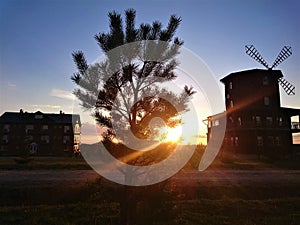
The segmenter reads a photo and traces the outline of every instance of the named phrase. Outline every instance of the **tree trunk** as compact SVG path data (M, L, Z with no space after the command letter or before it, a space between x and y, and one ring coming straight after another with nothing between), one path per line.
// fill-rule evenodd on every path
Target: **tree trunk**
M127 196L128 189L127 191L128 187L126 186L122 186L121 188L120 205L120 210L119 225L126 225L128 224L128 220L127 216L128 214L127 210L128 194Z
M124 186L121 188L120 207L120 211L119 224L122 225L135 225L137 224L136 217L137 198L136 199L135 191L133 188L133 187L128 186Z

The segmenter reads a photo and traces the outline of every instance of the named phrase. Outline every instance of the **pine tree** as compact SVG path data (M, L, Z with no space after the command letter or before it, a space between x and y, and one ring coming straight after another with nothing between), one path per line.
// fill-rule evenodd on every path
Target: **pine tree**
M177 37L173 37L181 22L181 18L174 15L170 17L167 27L163 30L161 22L155 21L151 25L142 23L137 30L135 27L135 21L136 13L134 9L125 10L125 29L123 26L123 21L121 15L114 11L108 14L109 20L109 32L96 34L95 38L100 48L108 58L99 64L89 65L88 64L82 51L72 52L73 59L79 71L73 74L71 78L79 87L74 92L84 108L93 110L94 117L100 126L105 128L105 132L102 135L105 141L114 139L117 135L112 126L114 122L114 128L120 127L129 129L139 138L148 138L151 134L149 126L149 121L155 117L160 117L169 126L173 127L181 122L175 119L178 114L187 110L187 105L191 96L196 92L186 86L183 92L177 95L171 91L157 86L157 84L174 80L176 77L174 70L178 64L175 58L179 53L179 49L183 42ZM130 43L136 43L138 44L129 45L131 49L122 49L121 55L113 55L109 54L118 47L125 46ZM171 103L160 96L164 96L168 99L172 99ZM156 61L150 60L153 54ZM130 126L123 126L127 122ZM142 54L145 59L140 59Z
M181 18L172 14L165 29L160 21L154 21L151 25L142 23L137 29L135 25L136 11L128 8L125 12L125 24L123 21L121 15L116 12L109 12L109 32L103 32L95 35L95 40L106 57L104 61L89 65L82 51L75 51L72 55L78 70L71 78L78 87L74 92L84 108L93 111L93 115L99 125L105 130L102 134L102 141L113 156L129 164L136 165L148 165L161 160L169 155L157 153L170 147L170 144L155 148L154 151L147 151L142 154L138 154L134 159L125 159L133 151L121 142L130 142L130 136L118 136L118 130L131 130L136 138L145 139L156 136L155 130L150 129L149 122L156 117L161 118L167 126L172 127L179 125L182 121L177 117L188 110L188 104L195 91L186 86L182 92L177 94L159 85L176 79L175 69L178 64L176 58L183 43L175 34L181 22ZM130 224L131 216L136 206L135 191L131 191L130 187L125 186L120 201L120 224ZM125 170L125 179L131 177L127 175ZM113 142L118 138L119 144Z

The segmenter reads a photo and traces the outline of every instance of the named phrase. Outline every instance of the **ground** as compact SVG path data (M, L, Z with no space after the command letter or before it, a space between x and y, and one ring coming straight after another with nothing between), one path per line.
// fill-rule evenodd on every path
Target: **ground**
M179 173L163 183L143 188L135 188L129 189L130 199L137 202L133 211L135 222L131 224L219 224L247 225L254 224L280 224L284 225L291 224L300 224L300 170L293 168L288 169L283 166L279 167L273 164L252 160L235 163L217 163L203 173L191 168L185 168ZM81 159L43 159L37 159L29 165L14 165L16 169L12 169L12 159L0 159L0 224L8 225L15 224L25 225L40 224L117 224L120 211L120 193L122 193L122 186L109 182L102 178L95 172L84 165ZM128 201L128 206L132 205Z
M282 185L300 185L300 170L284 170L280 169L264 170L240 170L227 169L223 170L209 170L202 172L196 170L188 171L182 171L171 178L170 180L174 182L179 186L201 186L201 184L211 184L213 183L217 185L244 185L249 184ZM70 185L74 187L78 186L78 187L86 185L86 183L95 181L96 179L100 177L94 170L2 170L0 173L0 179L1 187L36 186L40 185L44 186L49 185L55 186L60 185Z

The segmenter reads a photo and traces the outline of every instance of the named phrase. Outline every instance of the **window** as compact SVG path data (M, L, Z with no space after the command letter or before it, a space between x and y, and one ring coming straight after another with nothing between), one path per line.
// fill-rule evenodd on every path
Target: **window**
M300 129L300 116L298 115L296 116L294 116L290 117L291 123L291 129Z
M43 119L43 115L35 115L35 119Z
M7 151L8 150L8 146L6 145L1 145L0 150L1 151Z
M66 125L65 127L64 125L64 133L69 133L70 131L70 126Z
M80 126L78 122L79 121L77 121L74 128L75 132L76 133L80 133Z
M262 147L263 145L263 140L262 136L257 136L257 145L258 147Z
M283 124L283 118L282 117L278 117L277 120L279 126L282 126Z
M269 84L269 80L267 76L266 75L263 79L263 82L262 82L264 86L268 85Z
M26 133L33 130L34 128L34 126L32 125L26 125L25 129Z
M79 147L78 145L74 145L73 147L73 151L76 153L79 153L80 152Z
M261 117L259 116L255 116L255 124L259 126L260 124L261 126Z
M300 129L299 123L297 122L293 122L292 120L291 125L291 129Z
M50 138L49 135L42 135L41 137L41 141L46 142L44 143L49 143L50 142Z
M63 136L63 142L64 144L68 144L70 141L70 136Z
M229 120L231 123L234 123L234 121L232 117L230 115Z
M80 136L78 135L74 135L74 143L78 143L77 144L80 142Z
M235 146L239 146L239 138L237 137L235 137L235 144L234 142Z
M72 150L73 149L69 146L65 146L64 149L65 152L68 152Z
M38 146L37 143L31 143L30 146L30 154L33 155L37 153Z
M48 130L49 126L48 128L48 125L43 125L42 128L42 130Z
M219 126L220 124L219 125L219 120L214 120L213 122L213 126Z
M2 138L2 143L8 143L9 137L8 139L8 135L3 135Z
M233 108L234 104L232 100L230 102L230 107Z
M238 125L241 126L242 125L242 121L241 117L238 117Z
M266 117L266 124L268 125L272 125L273 122L272 117Z
M298 144L299 146L300 142L300 133L292 133L292 143L294 144Z
M270 105L270 101L269 97L264 97L264 104L265 106L269 106Z
M230 98L230 94L227 94L226 97L228 100Z
M10 131L10 125L9 124L5 124L3 128L3 131L7 133L8 132Z
M280 137L276 136L275 140L275 144L276 146L280 146L281 145L280 141Z
M233 85L232 82L229 82L229 89L233 89Z

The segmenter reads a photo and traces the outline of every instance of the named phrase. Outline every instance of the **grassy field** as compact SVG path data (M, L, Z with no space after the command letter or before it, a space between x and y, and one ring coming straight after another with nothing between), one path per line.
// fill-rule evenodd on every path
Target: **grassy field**
M86 162L83 157L80 156L76 157L30 157L24 160L23 158L17 157L0 157L0 170L80 170L91 169L89 165ZM209 168L212 169L234 169L245 170L260 169L264 170L273 169L295 169L300 170L300 159L296 158L276 160L271 160L267 158L258 159L254 156L251 158L240 158L240 156L231 156L227 158L223 158L217 157ZM184 168L185 169L197 169L204 150L206 146L200 146L196 148L193 156Z
M205 224L224 225L300 225L300 181L296 182L280 184L270 184L266 182L258 183L230 183L225 185L218 183L200 183L195 186L188 186L169 180L162 183L146 187L130 187L126 189L126 201L124 201L124 186L117 185L100 178L94 182L88 182L83 186L52 185L4 187L0 185L0 225L7 225L78 225L106 225L118 224L121 206L125 202L129 210L128 215L131 220L129 224L162 225L174 224L197 225ZM44 157L34 158L25 164L17 163L14 157L8 158L0 158L0 170L39 170L43 169L50 170L64 170L91 169L81 157L73 158L54 158ZM298 169L300 163L296 161L271 162L267 160L248 159L238 160L225 160L217 159L209 169L216 170L224 170L228 169L243 170ZM183 170L191 170L197 167L200 157L196 155Z
M160 184L147 187L131 188L127 189L128 198L126 203L129 208L133 202L137 203L130 213L135 221L129 224L176 224L199 225L203 224L238 225L268 224L273 225L295 225L300 224L300 201L299 186L286 184L282 186L271 186L267 184L257 185L230 185L222 186L213 184L207 185L203 184L198 187L191 187L179 186L169 181ZM36 187L1 189L0 224L5 225L18 225L57 224L61 225L80 224L92 225L107 224L118 224L121 196L124 187L101 179L84 187L76 188L63 186L57 187ZM10 195L10 199L4 199L5 193Z
M256 225L260 224L265 225L295 225L299 224L300 217L299 208L299 199L297 202L288 200L276 199L262 201L252 200L254 201L234 200L205 200L201 200L174 202L176 209L169 209L168 214L160 215L156 215L154 219L152 213L147 212L139 218L139 224L168 224L207 225L211 224L220 225ZM100 205L94 205L82 203L77 204L57 205L49 205L10 207L2 207L0 212L1 220L1 224L22 224L35 225L39 224L48 225L52 225L56 224L63 225L77 224L75 225L117 224L118 210L118 204L114 203L109 203ZM173 217L169 218L172 213Z
M28 158L26 163L22 163L22 158L16 157L0 157L0 170L64 170L87 169L91 169L90 167L83 158L79 156L80 157L32 157Z

